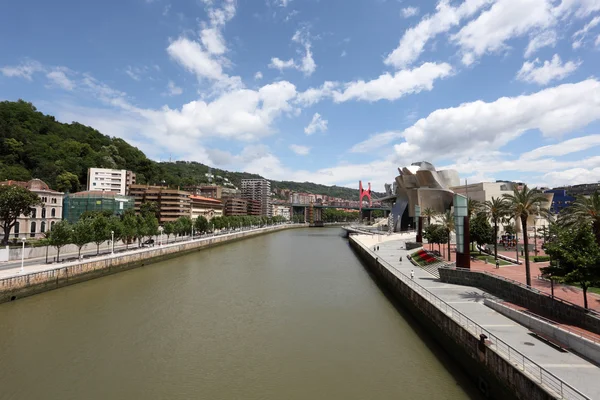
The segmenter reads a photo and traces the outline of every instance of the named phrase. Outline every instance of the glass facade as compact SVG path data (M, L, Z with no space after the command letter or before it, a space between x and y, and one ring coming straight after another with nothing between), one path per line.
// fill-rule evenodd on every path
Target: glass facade
M63 210L63 219L69 221L69 223L75 223L84 212L89 212L110 210L114 215L122 215L126 210L134 208L134 198L129 196L124 196L112 193L97 192L84 192L65 195Z

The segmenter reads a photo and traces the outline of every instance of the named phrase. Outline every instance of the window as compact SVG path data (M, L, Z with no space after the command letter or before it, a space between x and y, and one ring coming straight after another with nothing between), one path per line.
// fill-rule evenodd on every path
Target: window
M18 222L16 222L14 226L14 233L15 237L18 237L18 235L20 232L20 223Z
M47 202L47 197L42 197L42 202L45 203Z
M55 217L56 215L55 208L52 208L51 211L51 217Z
M32 207L30 217L32 218L36 218L37 214L37 209L33 208Z
M52 204L56 204L57 203L57 199L56 198L52 198L51 201Z
M44 221L41 222L41 227L40 232L43 233L45 232L46 228L46 222Z
M46 208L44 208L46 207L42 208L41 216L42 218L46 218Z
M30 235L31 237L35 237L36 226L36 222L34 221L35 222L31 222L30 229Z

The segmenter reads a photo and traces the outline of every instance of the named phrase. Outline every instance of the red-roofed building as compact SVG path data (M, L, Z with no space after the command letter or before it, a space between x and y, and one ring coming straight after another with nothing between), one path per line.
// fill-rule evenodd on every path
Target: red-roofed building
M203 216L209 221L213 218L219 216L223 216L223 203L219 200L202 196L190 195L191 213L190 217L193 220L197 219L199 216Z

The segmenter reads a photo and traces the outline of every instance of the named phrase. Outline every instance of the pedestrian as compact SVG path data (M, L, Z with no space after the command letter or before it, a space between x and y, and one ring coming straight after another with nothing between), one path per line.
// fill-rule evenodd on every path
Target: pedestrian
M399 262L402 262L402 256L399 257Z
M500 263L499 265L499 259L496 259L496 269L500 269L499 268Z
M411 274L410 272L411 276L411 279L414 279L414 270L411 269Z
M377 246L377 251L379 251L379 246Z

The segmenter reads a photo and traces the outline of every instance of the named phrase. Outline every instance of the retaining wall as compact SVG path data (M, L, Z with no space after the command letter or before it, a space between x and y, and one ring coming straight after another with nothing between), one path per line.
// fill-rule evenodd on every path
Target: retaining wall
M283 225L213 237L139 250L128 253L102 257L30 274L17 276L0 280L0 303L9 301L55 289L65 286L130 269L202 249L246 238L289 228L304 227L303 225Z
M546 400L556 398L530 379L512 364L486 345L481 345L479 339L466 329L405 283L386 267L365 248L351 236L350 241L351 246L375 277L378 282L388 289L392 296L419 321L433 337L461 366L465 372L484 393L486 397L493 399L513 399Z
M478 287L500 298L528 309L534 313L553 320L580 327L600 335L600 318L581 307L557 300L548 295L491 275L474 271L445 268L439 268L441 282Z

